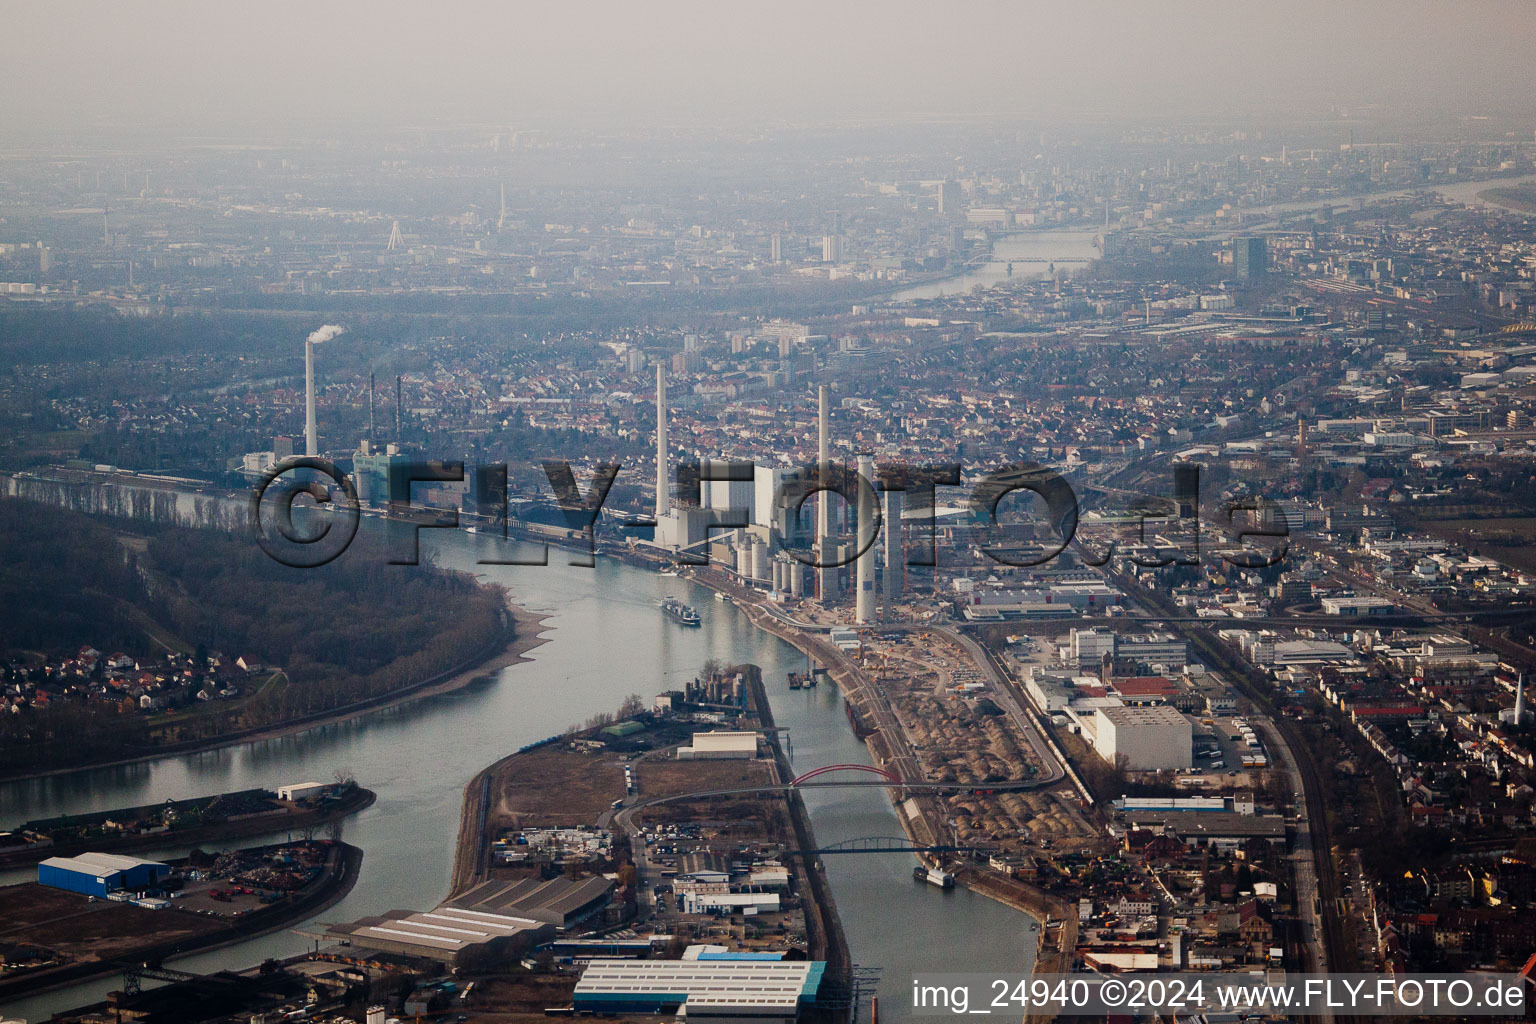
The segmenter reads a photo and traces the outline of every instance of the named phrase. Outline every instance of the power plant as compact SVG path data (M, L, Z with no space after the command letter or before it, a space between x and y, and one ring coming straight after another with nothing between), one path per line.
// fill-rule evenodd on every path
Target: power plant
M904 582L900 491L875 492L873 452L860 452L857 499L846 495L856 511L855 537L850 542L835 525L832 488L847 488L831 461L830 389L820 386L817 398L817 461L811 466L745 463L722 456L701 461L698 503L671 500L666 368L656 366L656 483L654 544L690 561L734 574L742 584L766 590L778 600L813 597L826 607L835 604L846 586L853 591L855 620L861 625L878 621L877 600L882 594L888 606L899 600ZM793 495L814 487L815 523L808 529L795 512ZM886 565L883 586L878 583L881 554ZM844 565L848 565L849 583L843 583Z

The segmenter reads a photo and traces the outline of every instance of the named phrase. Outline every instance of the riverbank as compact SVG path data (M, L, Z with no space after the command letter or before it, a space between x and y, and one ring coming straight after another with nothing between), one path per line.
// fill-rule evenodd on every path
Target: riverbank
M835 982L851 986L849 978L853 962L829 882L820 860L805 856L801 861L814 912L806 914L812 957L823 959L827 964L827 976ZM777 778L787 786L796 776L782 745L761 674L750 682L752 701L772 754ZM808 810L798 789L793 787L786 794L790 825L800 849L812 850L817 848Z
M357 882L364 851L345 843L330 843L325 864L319 876L291 899L265 905L209 928L196 928L173 938L156 940L151 933L143 936L146 940L91 959L0 977L0 1001L38 995L69 985L121 973L126 963L155 963L194 951L204 952L247 941L289 927L319 913L343 899ZM193 913L177 909L153 911L122 904L96 903L91 911L104 914L135 910L158 924L164 915L179 915L201 924L204 919ZM36 886L15 886L16 890L41 888ZM84 905L85 896L75 898Z
M532 612L508 601L500 632L479 651L449 669L405 687L335 709L304 716L282 724L236 731L211 739L164 745L130 757L86 763L44 771L0 773L0 783L67 775L76 771L138 764L170 756L195 753L291 735L323 726L344 722L404 704L460 690L507 667L528 661L527 654L544 642L546 615Z
M1501 187L1484 190L1477 193L1477 199L1490 205L1497 206L1515 212L1527 214L1536 213L1536 187L1520 187Z
M857 709L860 717L872 717L861 703L858 692L863 686L856 669L840 651L825 640L802 632L764 610L757 602L740 600L730 585L712 580L703 572L689 575L690 581L727 597L758 628L785 641L823 666L847 704ZM987 868L971 866L957 873L957 882L971 891L1029 915L1044 932L1053 921L1060 922L1065 915L1066 905L1038 889ZM933 796L915 796L899 803L893 799L893 810L907 837L916 845L938 844L943 816ZM894 740L886 739L878 729L862 741L877 764L887 761L896 753ZM1073 935L1062 954L1062 962L1069 962L1075 945L1075 923ZM916 817L907 810L908 804L921 812ZM894 716L889 716L885 727L894 726ZM1048 958L1051 951L1041 949Z
M760 670L754 665L736 665L715 678L743 677L746 702L734 727L760 733L769 746L771 758L678 760L674 753L703 727L688 714L641 715L633 720L641 729L608 738L595 729L528 745L482 769L465 785L450 893L455 897L502 873L492 864L491 841L511 828L611 828L618 871L626 870L620 850L628 846L639 892L636 904L640 917L662 931L719 926L706 916L679 918L650 896L654 885L666 883L659 864L677 853L659 855L645 847L641 829L660 823L687 829L696 821L729 837L709 840L764 851L817 848L809 816L798 792L787 788L794 774L781 745ZM828 963L828 976L846 982L852 962L828 881L817 858L808 855L790 864L800 909L786 908L786 918L777 924L779 934L802 935L808 956ZM777 909L756 919L771 921L762 928L772 935ZM737 942L756 943L743 924ZM695 936L701 941L714 930Z
M52 857L70 857L84 852L123 853L178 847L195 847L207 844L221 844L225 841L315 828L344 819L373 805L377 798L373 790L355 787L338 799L321 807L293 809L283 808L261 813L245 814L214 824L114 836L102 835L85 840L4 849L0 854L0 870L34 864ZM123 809L126 817L143 808Z

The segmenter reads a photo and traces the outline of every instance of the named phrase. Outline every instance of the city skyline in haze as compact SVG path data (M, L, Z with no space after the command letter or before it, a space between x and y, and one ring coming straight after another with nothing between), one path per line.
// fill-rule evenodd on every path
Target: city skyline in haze
M1100 116L1495 116L1518 112L1534 82L1528 55L1536 42L1536 23L1524 5L1493 0L1455 5L1372 1L1352 4L960 4L776 4L772 10L691 3L585 5L555 10L518 5L272 4L238 10L176 1L117 7L70 3L11 8L2 66L11 108L8 134L138 128L224 135L266 126L335 128L482 121L537 127L704 122L740 127L786 119L831 122L853 118L915 115Z

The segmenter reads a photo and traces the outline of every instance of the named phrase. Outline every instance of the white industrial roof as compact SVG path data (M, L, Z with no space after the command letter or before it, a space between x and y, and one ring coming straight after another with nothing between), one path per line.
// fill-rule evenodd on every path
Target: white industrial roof
M756 732L711 731L693 733L692 743L694 750L750 750L755 752L758 736Z
M102 878L119 871L124 871L144 865L152 865L164 867L163 863L127 856L93 852L87 852L71 857L52 857L42 862L43 865L76 871Z
M438 949L457 950L464 946L487 941L539 926L539 922L530 919L465 910L445 906L433 911L413 913L408 916L358 928L353 934L370 934Z
M676 961L593 959L576 986L576 996L615 995L657 993L661 994L686 993L686 1007L693 1011L705 1006L772 1006L793 1010L799 1002L815 963L811 961Z
M1118 726L1187 724L1187 720L1178 710L1166 705L1150 705L1130 707L1099 707L1096 711Z

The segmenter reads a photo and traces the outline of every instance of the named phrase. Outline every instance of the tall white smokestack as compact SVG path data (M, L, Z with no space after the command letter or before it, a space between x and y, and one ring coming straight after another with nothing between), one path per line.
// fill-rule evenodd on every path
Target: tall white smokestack
M874 462L871 453L860 453L858 460L858 470L862 479L858 482L858 531L856 541L862 552L856 560L856 623L863 624L873 623L875 616L875 506L873 490Z
M817 570L818 594L823 603L829 603L834 595L837 568L825 566L830 560L830 493L824 490L817 494L816 546L818 563L823 563L823 567ZM818 473L824 486L830 475L829 400L828 387L821 385L818 392Z
M314 342L305 340L305 358L306 392L305 408L306 456L317 456L317 432L314 381Z
M309 334L305 343L305 363L306 385L305 415L306 455L315 457L318 453L318 436L317 432L314 375L314 347L343 333L344 328L336 325L325 325Z
M1526 713L1526 697L1525 693L1526 673L1522 672L1518 678L1516 699L1514 711L1515 721L1517 725L1523 724Z
M665 367L658 362L656 376L656 415L657 419L656 442L656 484L655 517L658 522L669 513L669 477L667 461L667 415Z

